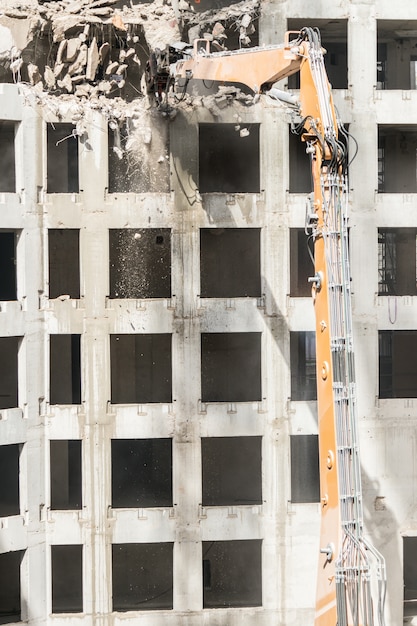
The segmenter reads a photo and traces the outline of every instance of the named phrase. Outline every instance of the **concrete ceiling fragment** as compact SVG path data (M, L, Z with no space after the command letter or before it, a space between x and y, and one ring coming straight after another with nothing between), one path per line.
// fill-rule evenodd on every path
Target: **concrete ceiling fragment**
M47 105L49 110L65 110L74 105L101 110L119 125L140 111L149 113L151 107L141 87L141 80L150 51L183 40L190 42L199 36L208 39L216 46L227 49L227 34L231 28L238 34L238 45L247 46L255 29L253 23L259 14L259 0L246 0L218 9L204 11L196 10L195 0L154 0L150 3L122 0L22 0L18 5L10 0L2 0L0 11L0 82L16 82L34 95L39 105ZM233 100L250 105L250 97L240 93L236 87L228 91L222 90L217 94L195 99L187 94L182 106L206 106L215 115Z

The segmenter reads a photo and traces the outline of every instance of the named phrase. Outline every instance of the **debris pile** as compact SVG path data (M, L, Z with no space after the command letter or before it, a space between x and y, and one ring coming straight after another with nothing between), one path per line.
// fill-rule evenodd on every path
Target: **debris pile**
M257 43L255 26L259 13L259 0L244 0L221 8L202 11L196 0L157 0L147 3L136 0L25 0L18 0L11 9L11 0L5 0L0 9L0 82L20 83L23 94L29 104L36 104L47 112L46 119L71 120L74 125L73 135L88 149L87 116L97 109L107 118L109 129L109 191L118 192L130 191L138 193L151 189L164 192L169 177L168 144L168 128L147 95L145 69L151 51L180 41L192 43L195 38L204 38L210 42L213 50L234 49ZM174 105L170 110L203 106L215 117L220 117L222 109L236 101L247 106L254 102L254 97L233 86L181 94L170 94Z
M255 25L259 16L259 0L248 0L216 9L209 10L196 14L193 6L184 0L180 0L180 5L183 9L182 16L184 23L188 24L188 40L191 44L196 38L205 38L212 42L213 49L234 49L257 44L256 38L257 30Z
M21 3L15 8L7 8L0 12L0 81L26 83L38 91L45 91L56 96L72 94L78 98L95 98L101 95L112 98L119 96L126 100L142 97L144 90L144 69L151 50L162 49L172 42L202 37L210 41L213 50L232 49L249 45L251 36L256 32L255 25L259 10L259 0L248 0L215 10L197 12L192 0L155 0L149 3L135 4L126 0L59 0L36 3L32 0L26 7Z

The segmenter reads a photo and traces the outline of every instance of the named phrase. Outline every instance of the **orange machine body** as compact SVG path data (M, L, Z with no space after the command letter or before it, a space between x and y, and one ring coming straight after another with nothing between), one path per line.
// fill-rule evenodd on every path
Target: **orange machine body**
M194 43L193 58L178 61L175 65L175 77L190 78L197 80L214 81L224 83L240 83L246 85L256 93L260 93L265 85L270 85L298 71L300 66L300 58L287 45L279 46L269 46L262 48L243 49L231 52L219 52L209 53L210 42L198 38Z

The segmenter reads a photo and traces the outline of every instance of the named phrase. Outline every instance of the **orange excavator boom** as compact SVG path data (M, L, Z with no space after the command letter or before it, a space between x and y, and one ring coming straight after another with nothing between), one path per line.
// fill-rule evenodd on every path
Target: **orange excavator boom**
M148 90L153 92L160 106L166 107L168 89L175 81L208 80L246 85L256 94L267 94L288 104L296 117L293 129L305 143L312 169L313 189L306 226L314 242L315 273L311 280L316 322L316 351L321 517L320 546L317 583L315 626L384 626L385 572L384 559L365 537L363 526L362 495L356 401L354 356L352 330L351 285L348 251L348 160L346 131L337 120L331 90L325 69L318 29L306 28L298 32L288 32L282 45L261 47L236 51L210 52L208 40L195 40L193 47L172 48L164 52L155 51L148 64ZM274 83L295 73L300 75L299 99L274 87Z

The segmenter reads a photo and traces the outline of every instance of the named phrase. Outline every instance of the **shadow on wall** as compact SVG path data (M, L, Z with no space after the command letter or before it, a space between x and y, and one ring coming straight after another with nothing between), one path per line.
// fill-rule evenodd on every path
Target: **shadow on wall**
M387 596L385 604L385 617L388 624L400 623L401 615L395 613L396 600L399 595L402 599L403 593L402 587L403 583L402 556L399 551L398 542L399 524L383 493L381 483L368 475L362 465L361 469L363 492L363 506L365 533L375 547L379 550L386 561L387 567ZM376 598L374 596L374 607Z
M179 123L184 130L185 144L179 145L178 141L172 142L173 151L172 156L176 168L174 174L178 177L184 196L183 210L189 209L201 201L198 190L213 194L204 198L203 207L210 215L210 229L203 229L202 250L206 238L213 232L230 231L258 230L238 227L243 223L250 226L250 219L237 201L233 206L227 203L227 198L216 194L255 193L259 190L259 185L249 189L239 188L240 177L245 176L245 184L255 178L241 174L231 178L226 175L234 164L234 159L230 154L239 150L240 133L235 131L233 125L208 124L199 126L189 124L185 116L176 117L175 124ZM395 571L388 574L391 586L400 585L403 578L401 566L401 556L398 552L398 523L391 509L386 503L379 484L362 471L364 490L364 514L367 533L376 547L386 554L390 564L394 563ZM286 366L291 369L291 355L288 338L290 332L284 312L280 308L274 296L274 290L263 275L259 288L264 293L257 293L258 286L248 294L234 294L234 297L264 297L266 305L265 310L261 310L262 319ZM214 155L216 151L222 152L223 141L227 135L220 132L227 126L232 127L232 133L228 138L228 158L216 159ZM259 152L250 150L250 159L246 156L243 162L243 167L259 171ZM189 156L195 154L192 144L196 142L198 135L200 139L205 136L205 144L200 146L197 163ZM228 297L224 294L206 293L203 286L201 297ZM281 605L285 607L285 585L281 585ZM278 575L279 580L285 580L285 564ZM309 410L314 411L314 420L318 421L314 404L308 403ZM203 154L208 144L213 154ZM223 258L222 262L223 268L228 267L227 261ZM239 258L244 258L244 250L240 250ZM396 554L392 555L392 545L396 546ZM394 601L398 594L392 593ZM216 168L210 163L213 158ZM234 137L236 133L236 141L232 147ZM183 147L188 144L190 151ZM202 274L202 287L205 280ZM204 184L201 188L202 175ZM259 263L259 274L262 269ZM215 137L216 141L210 142ZM232 180L234 186L230 186Z

